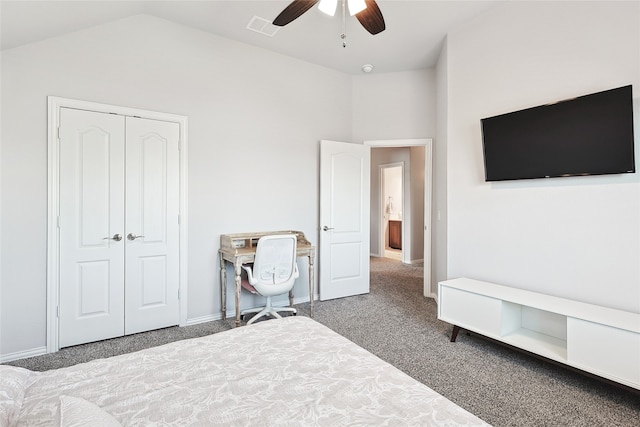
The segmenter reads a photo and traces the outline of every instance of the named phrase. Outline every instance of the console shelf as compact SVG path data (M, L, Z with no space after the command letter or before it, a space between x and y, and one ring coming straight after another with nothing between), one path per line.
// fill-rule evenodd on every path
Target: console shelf
M451 341L455 341L459 329L463 328L550 359L640 390L640 314L603 307L471 279L459 278L438 283L438 318L454 325Z
M513 346L534 352L540 355L557 361L566 362L567 358L567 341L534 331L522 328L504 336L502 341Z

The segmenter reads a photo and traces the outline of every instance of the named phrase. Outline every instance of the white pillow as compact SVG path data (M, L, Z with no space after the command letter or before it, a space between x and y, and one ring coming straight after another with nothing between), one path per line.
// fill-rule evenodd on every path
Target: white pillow
M12 426L17 420L23 400L26 387L32 372L26 369L12 366L2 365L0 368L0 426Z
M70 396L60 395L60 427L79 427L90 426L113 427L121 427L121 424L109 414L96 405L81 398Z

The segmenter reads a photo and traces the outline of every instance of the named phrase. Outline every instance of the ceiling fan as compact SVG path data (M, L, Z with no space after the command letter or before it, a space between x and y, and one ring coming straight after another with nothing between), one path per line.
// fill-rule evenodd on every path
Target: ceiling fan
M285 26L302 15L319 2L318 9L331 16L335 15L338 3L340 1L342 2L343 12L345 9L345 4L347 4L351 15L355 15L358 20L365 29L373 35L377 34L385 30L385 24L383 16L375 0L297 0L293 0L275 19L272 25L281 26Z

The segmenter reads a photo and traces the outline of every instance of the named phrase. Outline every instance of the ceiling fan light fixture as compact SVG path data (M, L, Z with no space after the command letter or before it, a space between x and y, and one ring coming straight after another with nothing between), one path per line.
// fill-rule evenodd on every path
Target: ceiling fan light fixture
M346 20L345 21L347 4L349 5L349 12L356 17L359 22L370 34L375 35L385 30L386 27L383 15L375 0L294 0L285 7L279 15L273 20L272 24L276 26L284 26L290 23L302 15L316 5L324 13L334 16L336 12L338 3L342 6L342 17L343 35L345 34Z
M337 6L338 0L320 0L320 2L318 6L318 9L322 12L330 16L334 16L337 9Z
M367 6L365 0L348 0L349 13L352 16L362 11L367 8Z

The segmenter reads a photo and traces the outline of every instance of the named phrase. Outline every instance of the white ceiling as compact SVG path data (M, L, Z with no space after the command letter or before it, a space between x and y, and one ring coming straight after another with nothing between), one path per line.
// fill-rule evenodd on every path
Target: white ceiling
M346 17L346 48L341 47L342 17L337 13L335 17L328 17L314 7L292 23L280 29L272 38L246 29L254 15L271 22L290 1L254 0L144 1L112 0L59 1L1 0L0 5L0 37L2 50L9 49L141 13L145 13L196 29L267 49L350 74L359 74L363 64L373 64L376 72L390 72L426 68L435 65L446 33L451 29L503 1L415 0L376 0L386 21L386 31L374 36L364 30L355 17Z

